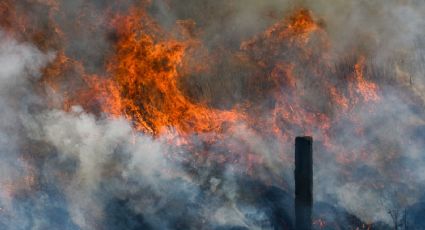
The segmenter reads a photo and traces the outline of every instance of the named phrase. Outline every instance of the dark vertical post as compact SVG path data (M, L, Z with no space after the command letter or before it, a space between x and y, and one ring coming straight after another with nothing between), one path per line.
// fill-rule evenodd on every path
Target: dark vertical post
M295 219L295 226L296 230L311 230L312 226L312 209L313 199L312 195L313 187L313 170L312 147L313 141L312 137L297 137L295 140Z

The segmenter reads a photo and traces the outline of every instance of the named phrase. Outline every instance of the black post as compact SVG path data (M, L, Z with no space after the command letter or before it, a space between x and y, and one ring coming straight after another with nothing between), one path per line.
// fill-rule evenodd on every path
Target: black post
M312 145L313 141L312 137L297 137L295 140L295 219L295 226L296 230L311 230L312 226L312 209L313 199L312 195L313 187L313 172Z

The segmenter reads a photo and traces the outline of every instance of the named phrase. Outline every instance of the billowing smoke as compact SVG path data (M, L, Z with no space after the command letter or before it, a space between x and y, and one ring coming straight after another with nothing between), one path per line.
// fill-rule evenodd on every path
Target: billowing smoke
M23 202L22 204L16 205L16 195L24 196L35 187L37 169L30 163L27 146L28 139L23 126L41 101L33 92L33 87L31 83L36 81L40 76L40 69L45 65L53 58L53 54L49 53L45 54L41 52L31 44L19 43L13 39L7 36L1 31L0 34L0 52L1 110L1 141L2 145L1 156L1 167L2 171L0 180L1 186L1 227L5 229L14 227L16 229L20 226L26 226L28 218L21 214L21 210L25 210L27 205ZM44 205L40 203L38 205Z
M120 0L114 1L5 1L0 6L0 155L0 228L9 229L293 229L293 141L296 135L312 135L315 141L314 158L314 226L332 229L367 226L387 228L393 224L388 210L406 210L410 226L422 226L420 215L424 215L425 161L423 155L425 132L425 30L425 4L418 0L346 1L304 0L231 1L165 0L141 1Z

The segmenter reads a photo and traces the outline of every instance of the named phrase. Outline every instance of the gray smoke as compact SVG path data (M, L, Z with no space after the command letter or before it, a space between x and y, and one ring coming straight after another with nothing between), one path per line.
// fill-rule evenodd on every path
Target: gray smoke
M70 111L49 109L46 98L40 97L38 81L44 67L54 59L56 50L18 41L0 32L0 228L9 229L222 229L238 226L242 229L273 229L274 206L284 207L284 220L290 222L292 218L293 166L293 143L280 143L276 137L262 136L256 127L240 123L225 135L225 140L209 145L201 141L215 133L194 134L190 137L195 146L195 150L169 144L167 137L153 137L133 130L129 121L109 118L107 114L95 115L75 104ZM325 148L323 132L313 130L315 141L315 202L333 206L356 216L366 223L382 221L390 224L389 208L408 208L424 200L425 176L423 150L425 146L425 94L425 55L424 26L425 4L421 1L343 1L308 0L296 2L287 0L249 1L204 1L192 0L170 1L155 0L148 11L165 28L173 28L177 20L193 19L201 41L210 53L218 55L222 60L212 62L212 73L202 73L196 76L184 76L180 87L196 102L204 99L215 108L228 108L239 103L253 102L255 108L266 108L259 118L269 118L270 94L258 95L247 85L264 69L235 61L234 52L243 52L240 48L242 42L252 38L300 7L310 9L329 37L332 64L343 65L347 56L360 53L367 56L367 68L372 74L369 80L379 83L379 101L357 105L348 112L328 106L328 96L311 84L312 78L304 77L298 81L313 92L305 101L312 102L322 111L328 112L335 121L329 135L337 147ZM88 73L104 73L104 61L112 51L113 31L108 31L102 13L106 9L125 12L131 1L121 5L98 0L86 4L82 1L64 1L60 3L61 15L56 15L58 23L65 32L65 54L82 62ZM47 24L46 13L38 8L33 8L31 16L41 25ZM286 126L284 132L293 135L305 135L303 127ZM69 22L69 18L80 16L80 21L89 25L83 29ZM317 216L337 220L336 213L329 214L319 208ZM262 161L253 170L247 161L248 156ZM296 55L283 50L270 59ZM239 146L240 153L234 153L222 148ZM195 156L198 150L207 150L208 155L204 157ZM60 103L61 95L57 93L48 94ZM337 156L344 156L352 160L348 165ZM229 159L228 154L234 154L232 161L220 162L222 158ZM336 81L346 76L329 76ZM79 77L72 73L67 77L72 80ZM17 5L24 9L25 2L18 1ZM349 221L338 219L342 227ZM283 85L279 92L288 93ZM260 73L263 78L270 73Z
M1 96L0 103L0 112L1 120L0 125L1 159L0 163L1 167L0 185L1 189L0 196L1 228L18 229L18 226L28 226L27 218L23 217L19 209L26 208L22 206L15 208L15 195L20 193L25 194L33 189L36 171L31 163L27 161L30 156L26 145L27 137L23 125L26 121L26 117L31 117L32 109L31 105L38 105L41 101L32 91L32 87L31 82L36 81L40 76L39 70L55 56L51 53L42 53L31 44L19 43L0 31L0 92Z

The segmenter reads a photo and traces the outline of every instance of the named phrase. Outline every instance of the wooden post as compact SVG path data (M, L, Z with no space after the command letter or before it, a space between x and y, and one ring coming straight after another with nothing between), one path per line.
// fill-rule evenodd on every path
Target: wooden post
M313 199L312 195L313 187L313 170L312 147L313 141L312 137L297 137L295 140L295 208L295 230L311 230L312 226L312 209Z

